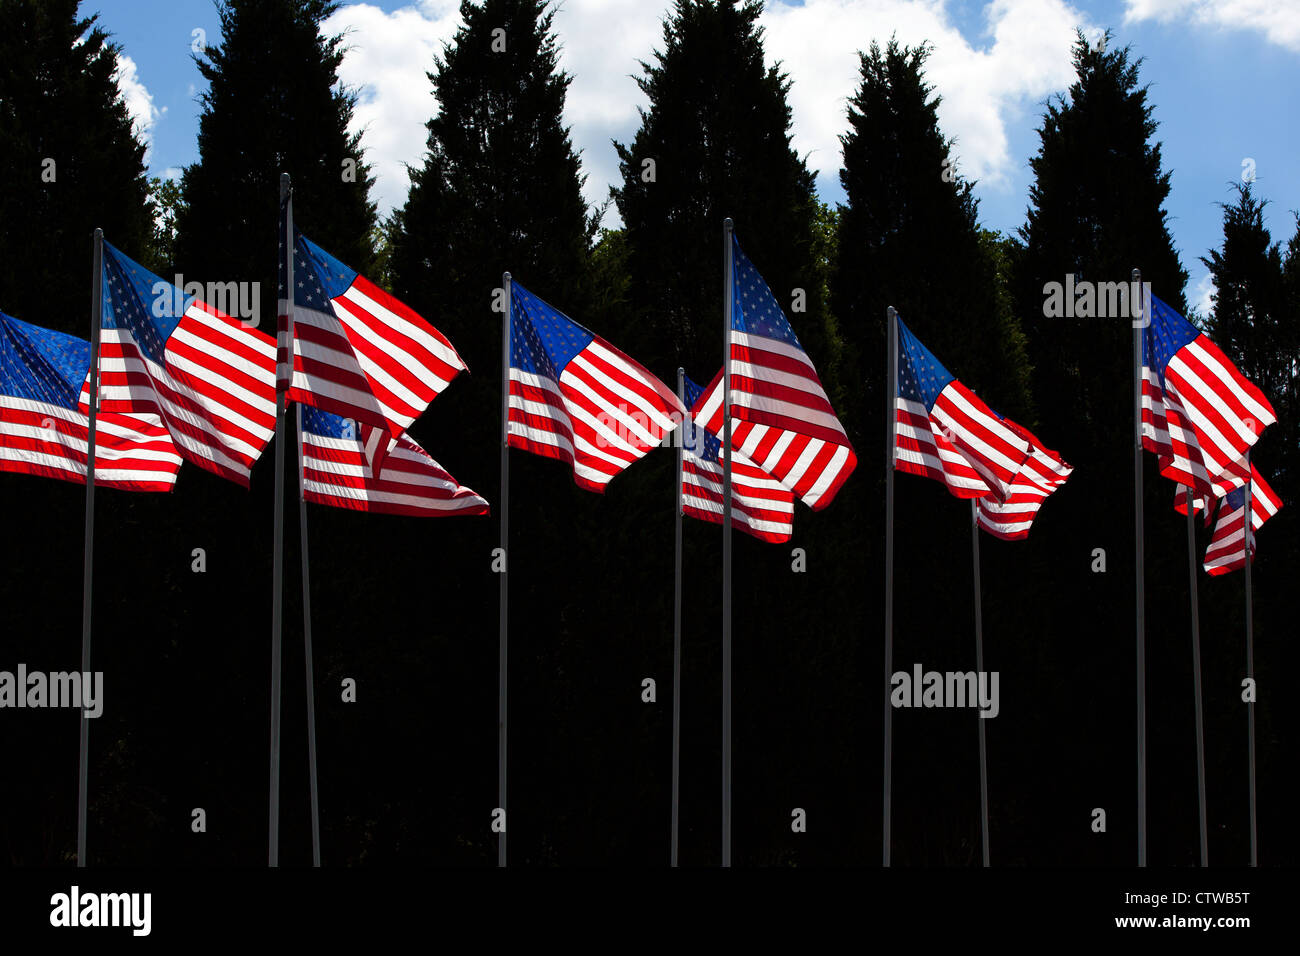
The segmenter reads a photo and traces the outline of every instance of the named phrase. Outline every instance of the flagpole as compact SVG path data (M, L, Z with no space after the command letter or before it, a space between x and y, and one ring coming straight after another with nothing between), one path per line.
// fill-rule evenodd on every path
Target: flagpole
M277 867L279 851L281 682L282 648L283 544L286 424L286 392L292 379L294 362L294 237L290 175L283 172L280 177L280 200L284 207L285 307L285 326L279 330L276 407L273 555L273 613L272 636L268 851L268 866Z
M93 590L93 554L94 484L96 461L96 432L99 391L98 371L103 307L103 230L97 227L93 234L92 299L91 318L91 351L89 378L85 524L84 537L82 639L81 667L84 680L89 678L91 664L91 637ZM77 839L77 866L83 869L87 864L87 824L89 759L88 742L89 719L83 711L80 722Z
M684 418L677 435L675 507L674 618L673 709L672 716L671 825L671 867L678 867L679 833L680 732L681 660L682 564L683 526L682 490L684 445L686 422ZM679 367L677 371L677 393L679 401L685 406L684 369Z
M498 716L498 806L505 814L507 789L507 661L508 639L508 550L509 408L512 305L512 276L506 271L503 275L504 307L502 334L502 387L501 404L502 426L500 501L500 545L502 562L499 586L499 654ZM498 839L498 867L505 867L507 863L506 823L503 819Z
M974 582L974 598L977 680L984 674L984 652L982 632L982 617L980 571L978 506L976 500L971 498L971 516ZM988 799L988 776L985 719L982 713L977 713L979 748L982 837L982 860L984 868L990 866L990 825Z
M1136 718L1137 752L1137 820L1138 866L1145 867L1147 855L1146 813L1147 801L1146 770L1145 621L1144 530L1142 413L1143 324L1133 324L1133 392L1135 511L1135 579L1136 601L1135 633L1136 643ZM1148 305L1139 291L1138 300L1144 323L1149 324L1150 318ZM1132 269L1133 288L1142 290L1140 269Z
M732 519L731 489L732 485L731 410L731 333L733 318L733 220L729 217L724 220L724 292L723 417L723 490L722 606L723 614L722 641L722 832L721 865L728 868L731 864L732 742L732 611L731 603Z
M1249 449L1245 455L1246 479L1243 521L1245 556L1246 633L1247 665L1247 676L1254 683L1253 651L1253 605L1251 579L1253 525L1252 476ZM1257 867L1256 763L1256 749L1255 704L1253 700L1248 702L1249 800L1250 836L1250 866ZM1256 699L1258 694L1257 687L1252 687Z
M303 445L302 406L295 403L295 415L299 492L299 514L304 634L308 746L313 865L320 868L320 834L318 788L316 725L314 699L314 674L311 627L311 602L308 536Z
M1197 759L1200 850L1200 865L1208 868L1208 835L1202 687L1198 597L1197 560L1193 495L1192 486L1186 486L1186 492L1190 607L1192 626L1193 673L1194 683Z
M891 306L887 308L888 344L887 368L889 377L886 433L887 443L885 458L886 468L885 582L885 676L883 721L884 755L882 813L883 824L882 857L883 867L891 866L892 760L892 714L891 697L893 657L894 471L896 445L898 328L896 310Z

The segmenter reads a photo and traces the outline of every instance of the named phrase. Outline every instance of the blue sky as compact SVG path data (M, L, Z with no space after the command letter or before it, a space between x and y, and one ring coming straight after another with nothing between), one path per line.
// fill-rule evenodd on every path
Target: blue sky
M1173 191L1167 206L1176 245L1191 276L1186 294L1193 305L1207 301L1209 281L1198 257L1220 241L1221 210L1247 159L1254 160L1257 192L1271 202L1266 218L1276 240L1290 238L1300 203L1300 131L1292 99L1300 88L1300 3L1244 4L1234 0L806 0L800 3L769 2L764 18L769 56L781 60L792 79L796 146L818 172L818 189L827 201L840 201L838 135L845 129L845 100L853 93L857 50L895 34L905 43L932 42L929 77L944 100L939 114L946 133L958 139L959 169L976 179L983 224L1010 233L1023 223L1042 103L1070 83L1068 52L1076 25L1090 35L1105 26L1144 59L1141 76L1149 86ZM376 196L383 212L405 198L405 165L422 159L425 120L437 107L423 74L458 22L456 0L373 0L344 4L329 25L349 37L342 78L361 92L357 123L379 180ZM660 41L660 22L669 0L564 0L556 19L564 66L574 77L566 116L583 156L589 201L603 199L617 171L610 139L630 140L643 99L631 77ZM151 174L170 175L197 159L197 119L203 82L191 55L197 29L212 43L220 37L213 0L88 0L82 13L97 12L129 59L122 82L127 100L148 138Z

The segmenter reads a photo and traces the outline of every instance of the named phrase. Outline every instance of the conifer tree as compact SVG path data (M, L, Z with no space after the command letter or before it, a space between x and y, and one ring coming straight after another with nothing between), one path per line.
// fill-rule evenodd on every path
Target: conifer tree
M79 17L77 0L0 0L0 173L0 224L0 309L25 320L83 336L87 336L92 230L100 226L112 242L144 258L153 229L144 162L145 146L136 135L116 79L120 51L93 17Z
M296 226L345 263L364 274L372 267L375 208L368 195L373 180L361 154L360 134L349 133L356 95L341 86L337 72L343 56L342 37L324 37L320 25L339 5L333 0L221 0L218 6L222 40L196 56L199 69L209 85L201 97L198 162L186 168L182 182L182 204L177 213L176 266L189 278L201 281L260 281L262 286L262 330L272 329L275 312L279 178L282 171L292 175Z
M630 274L629 296L638 317L632 340L647 360L667 368L684 363L698 375L711 375L720 361L723 218L732 217L742 246L763 275L816 365L833 400L836 396L831 358L835 347L820 292L825 276L817 257L814 222L818 213L813 175L791 146L790 80L775 66L766 63L759 17L763 6L755 0L678 0L663 26L663 45L637 82L651 103L630 143L617 144L622 182L612 193L625 226Z
M848 201L841 211L838 257L832 290L835 313L845 338L858 355L864 387L855 390L857 418L875 423L880 405L878 384L884 377L885 309L892 304L917 335L962 381L975 388L1004 415L1024 420L1029 409L1028 370L1022 331L1006 304L998 269L1000 253L995 238L980 231L972 182L961 176L952 143L939 129L937 111L940 101L923 75L930 47L905 48L892 39L884 49L875 43L860 59L861 83L849 106L849 131L842 137L844 165L839 175Z
M484 319L493 289L500 285L504 270L578 321L588 321L587 257L596 229L582 195L580 161L562 117L570 77L559 69L552 6L543 0L465 0L461 5L462 24L429 75L439 110L428 123L427 153L422 167L412 170L412 186L405 206L393 216L391 262L395 293L431 317L456 344L472 369L492 369L499 360L499 329Z

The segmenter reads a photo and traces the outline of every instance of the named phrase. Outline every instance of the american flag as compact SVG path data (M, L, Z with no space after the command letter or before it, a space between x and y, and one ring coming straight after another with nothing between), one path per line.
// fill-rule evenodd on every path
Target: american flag
M1244 567L1246 558L1244 526L1245 486L1230 491L1219 503L1216 526L1205 556L1204 567L1211 576L1219 576ZM1282 507L1282 501L1252 466L1250 473L1252 525L1250 540L1250 551L1252 562L1256 546L1255 532Z
M721 438L702 423L710 421L721 423L722 375L721 370L705 390L688 378L684 379L686 402L691 409L691 419L683 423L682 509L685 515L717 524L722 524L723 459ZM791 540L795 494L739 452L732 450L732 527L765 541L779 543Z
M1161 474L1180 484L1194 487L1197 499L1219 498L1248 480L1243 458L1267 425L1277 420L1274 409L1259 389L1243 376L1215 344L1179 314L1153 295L1150 299L1149 325L1143 330L1144 345L1142 395L1143 447L1157 455Z
M447 339L417 313L295 231L294 250L294 371L287 399L359 421L368 459L377 474L384 454L456 375L468 368ZM288 304L283 246L284 219L282 215L279 291L282 336Z
M730 348L732 447L792 490L815 511L827 506L854 468L858 459L810 360L768 285L745 255L733 233L733 303Z
M35 326L0 313L0 471L30 474L85 484L89 417L78 408L79 393L90 367L91 343L77 337ZM157 415L130 415L101 412L96 414L95 485L135 491L171 491L182 460Z
M101 411L157 416L185 460L248 487L251 467L273 435L275 420L274 342L269 336L248 327L152 274L107 243L103 244L104 298L100 371ZM88 410L88 375L81 391L80 408Z
M1048 448L1029 430L1012 421L1003 419L1005 425L1029 444L1030 452L1011 484L1010 492L1005 501L1001 501L990 495L977 500L977 518L979 526L987 532L1004 540L1020 540L1026 538L1039 509L1049 496L1067 480L1073 469L1054 451Z
M601 493L610 480L656 445L678 425L685 410L671 390L642 366L516 283L512 286L508 436L510 446L571 463L577 485Z
M986 404L947 371L909 330L900 317L896 317L898 332L898 380L896 384L895 469L943 482L952 494L960 498L982 498L990 496L1002 503L1009 499L1030 455L1030 441L993 412Z
M304 495L309 502L365 512L428 517L488 514L488 501L461 485L417 443L404 433L385 457L378 477L373 474L362 445L360 426L354 421L307 406L302 407L301 459Z

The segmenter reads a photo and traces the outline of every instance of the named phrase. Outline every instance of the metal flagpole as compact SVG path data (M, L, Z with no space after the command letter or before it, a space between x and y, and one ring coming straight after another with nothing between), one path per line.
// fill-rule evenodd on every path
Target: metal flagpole
M896 310L891 306L887 310L888 338L888 352L887 363L889 380L886 430L887 444L885 457L886 467L885 581L885 676L883 726L884 752L882 814L883 823L882 856L883 867L891 866L892 720L891 694L893 663L893 590L894 520L894 466L896 442L898 330Z
M1244 523L1246 618L1247 677L1254 682L1253 654L1253 609L1251 577L1253 525L1252 478L1249 449L1245 456L1246 471ZM1250 866L1257 867L1256 763L1255 701L1249 701L1248 707L1249 791L1250 847ZM1258 687L1251 687L1257 699Z
M682 494L683 462L686 422L684 418L677 434L675 507L674 618L674 638L671 797L671 867L678 866L679 834L680 731L681 657L682 565L683 517ZM679 367L677 371L677 393L680 402L685 406L684 369Z
M977 680L984 674L984 662L980 573L978 507L976 500L972 499L971 504L974 587L974 598ZM990 866L990 827L988 798L986 732L983 713L977 713L979 748L982 833L982 862L984 867Z
M1146 739L1144 545L1142 410L1142 370L1144 325L1150 322L1149 307L1143 296L1139 293L1137 309L1141 311L1143 322L1133 326L1133 421L1135 501L1136 669L1137 792L1137 820L1138 866L1146 866L1147 848L1146 825ZM1142 289L1140 270L1133 269L1131 275L1134 289Z
M315 711L314 700L314 674L311 627L311 603L307 514L305 495L305 478L303 448L302 406L295 404L299 494L299 514L305 661L308 745L313 867L320 867L320 838Z
M282 640L284 484L286 431L286 392L293 374L294 358L294 235L292 209L292 193L289 174L282 173L280 179L280 199L284 209L285 298L282 303L285 313L284 326L279 330L276 405L273 559L273 614L272 637L270 759L268 850L268 866L278 866L279 844L281 690Z
M1192 623L1193 674L1194 682L1198 785L1200 852L1200 866L1208 867L1208 836L1203 711L1198 599L1197 556L1192 486L1186 486L1190 608Z
M722 832L721 865L728 868L731 864L732 742L731 738L732 698L731 569L732 519L731 378L731 336L734 292L733 271L733 221L729 217L724 220L724 295L723 414L723 496L722 603L723 614L722 641Z
M92 301L91 316L91 355L89 371L89 403L87 449L83 582L82 644L81 665L84 680L90 674L93 585L93 552L94 484L96 461L96 429L99 394L98 374L103 306L103 230L97 227L93 234ZM84 868L87 864L87 822L89 761L88 742L89 719L83 711L80 723L77 840L77 865Z
M508 549L509 407L511 330L512 316L512 276L507 271L503 275L504 307L502 334L502 388L501 403L502 427L500 501L500 538L501 560L499 604L498 769L498 806L505 815L507 788L507 686L508 612ZM503 818L498 839L498 867L507 866L506 822Z

